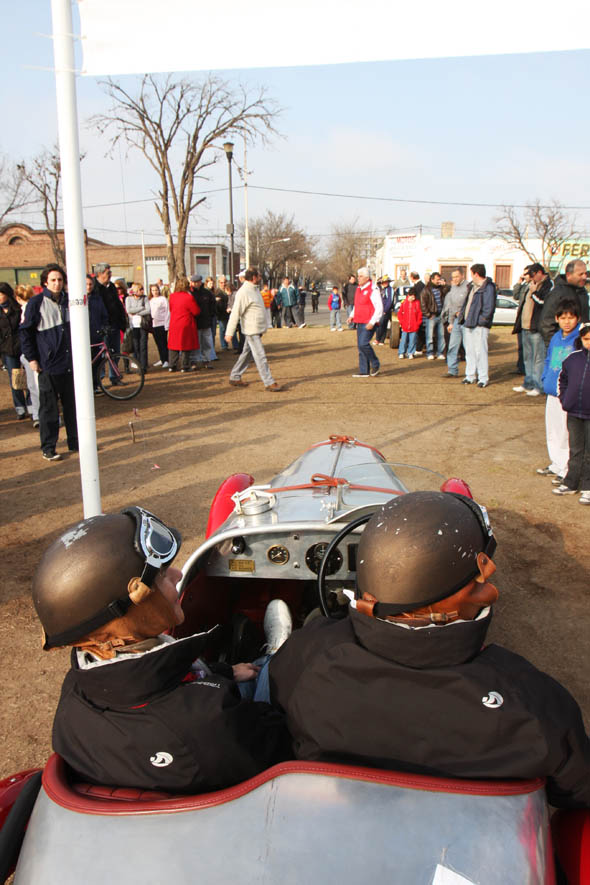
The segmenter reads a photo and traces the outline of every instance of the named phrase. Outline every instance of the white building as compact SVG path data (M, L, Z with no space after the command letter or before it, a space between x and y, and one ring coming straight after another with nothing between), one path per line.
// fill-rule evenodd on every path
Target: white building
M376 253L374 267L376 278L386 273L393 279L397 279L402 269L418 272L422 277L435 271L440 272L449 283L453 269L460 268L468 276L469 267L475 263L484 263L487 273L500 288L513 288L525 266L532 262L523 251L510 246L501 239L494 237L457 238L451 235L443 237L414 231L406 233L397 233L386 236L383 245ZM540 241L530 239L530 249L535 254L541 253ZM452 234L452 225L445 225L446 231Z

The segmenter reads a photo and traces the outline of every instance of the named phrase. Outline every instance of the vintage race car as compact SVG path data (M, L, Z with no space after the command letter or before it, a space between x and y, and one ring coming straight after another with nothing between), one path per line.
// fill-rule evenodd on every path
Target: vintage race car
M550 885L557 882L553 851L559 855L561 880L573 885L590 882L590 821L588 812L557 812L551 822L542 779L503 782L454 780L340 764L286 762L232 788L203 795L174 795L80 783L57 755L51 756L43 772L23 772L0 783L1 869L5 877L18 854L15 885L100 885L105 882L178 883L204 882L208 885L309 882L315 885L365 885L366 881L432 885L476 883L480 885ZM272 597L288 602L296 629L318 605L325 616L343 616L354 583L359 535L375 509L393 496L412 490L439 488L471 494L466 483L417 468L389 464L375 448L350 437L337 436L313 446L267 485L256 485L250 474L233 474L222 483L211 506L205 540L187 560L179 588L186 617L179 636L220 623L207 654L231 662L247 638L240 633L242 623L254 625L253 643L261 645L263 612Z

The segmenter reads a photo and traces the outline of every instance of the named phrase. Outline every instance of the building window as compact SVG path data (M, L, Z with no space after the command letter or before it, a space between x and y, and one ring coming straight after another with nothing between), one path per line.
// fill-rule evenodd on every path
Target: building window
M211 274L210 266L211 260L211 256L207 255L197 255L195 259L195 271L197 275L201 275L204 279Z
M24 244L24 238L20 236L12 236L8 242L9 247L10 246L14 246Z
M439 265L439 271L441 275L445 280L447 284L451 284L451 275L453 271L459 270L462 274L465 279L467 275L467 265L460 264Z
M512 265L501 265L495 264L494 280L497 287L501 289L512 289Z

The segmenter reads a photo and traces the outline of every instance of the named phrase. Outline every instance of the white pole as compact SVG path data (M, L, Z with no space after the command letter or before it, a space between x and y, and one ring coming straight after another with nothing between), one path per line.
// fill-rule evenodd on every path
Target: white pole
M64 223L68 276L69 306L79 448L79 454L84 518L101 514L101 502L96 437L96 429L90 351L88 309L86 301L86 265L82 208L74 48L71 0L51 0L52 15L58 127L62 182Z
M250 265L249 234L248 213L248 180L247 161L246 138L244 135L244 194L245 228L245 264L248 269Z

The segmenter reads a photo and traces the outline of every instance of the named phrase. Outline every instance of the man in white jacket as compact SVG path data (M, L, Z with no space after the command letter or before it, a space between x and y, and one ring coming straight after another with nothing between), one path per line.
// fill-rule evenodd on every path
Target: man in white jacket
M258 269L250 268L245 271L245 281L236 294L226 330L225 339L229 345L239 322L245 339L242 352L231 370L229 384L238 387L246 387L248 383L242 380L242 375L246 370L252 356L267 391L279 392L283 389L273 378L267 359L261 338L268 327L268 323L264 303L258 285L261 279Z

